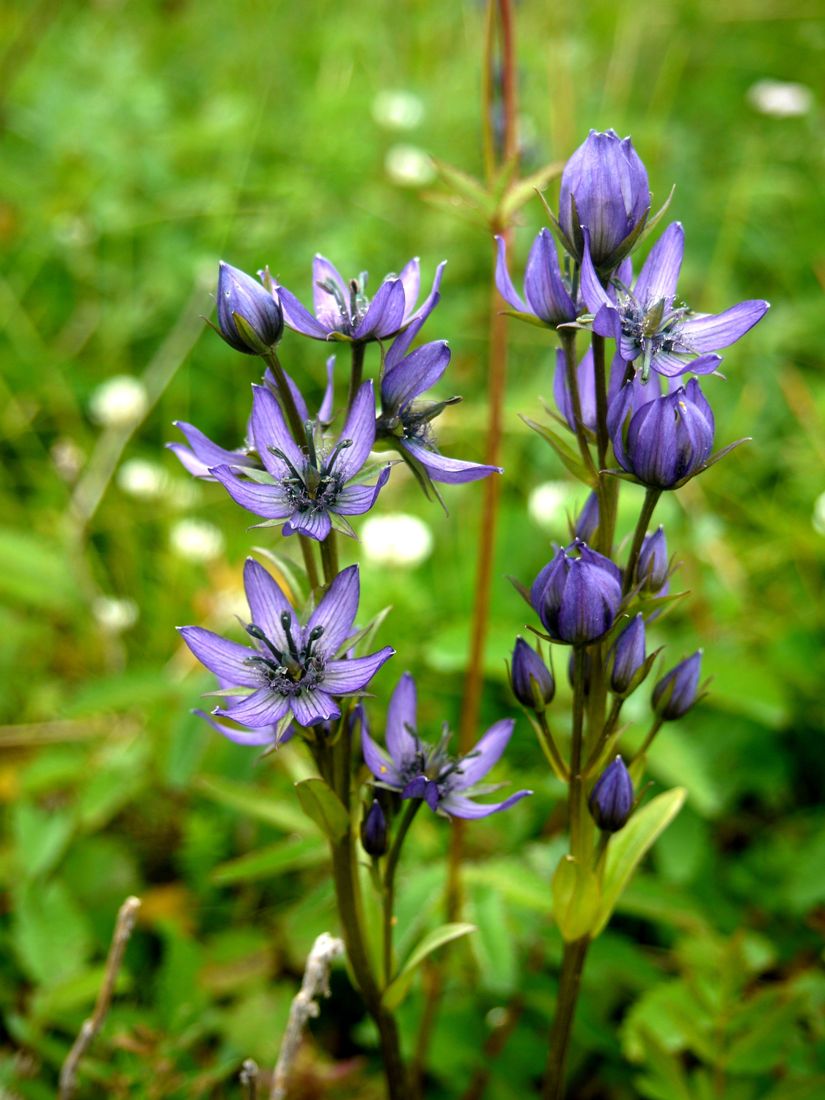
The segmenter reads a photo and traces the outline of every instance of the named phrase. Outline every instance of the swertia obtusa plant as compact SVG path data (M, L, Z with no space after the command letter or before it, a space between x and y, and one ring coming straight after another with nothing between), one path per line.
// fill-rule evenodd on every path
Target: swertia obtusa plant
M356 535L351 521L375 508L393 463L370 468L369 457L380 446L408 465L424 490L500 475L500 468L442 455L436 439L437 417L452 400L421 399L449 367L450 350L442 340L411 347L439 302L442 264L421 307L417 260L383 281L370 300L366 273L345 280L329 261L318 255L313 262L313 314L264 270L260 281L221 262L216 330L233 350L262 360L262 376L253 387L247 440L233 450L214 443L191 424L178 424L187 441L170 445L189 473L218 483L244 509L301 546L305 583L286 582L294 571L275 553L276 575L251 558L243 571L250 614L242 643L193 625L180 630L195 658L216 675L222 703L203 716L219 733L240 744L308 753L317 773L297 785L301 806L328 838L341 929L352 975L377 1028L390 1098L412 1100L420 1088L404 1063L395 1012L409 989L413 968L398 961L394 941L395 877L405 840L421 805L443 818L476 819L504 811L532 793L525 789L490 803L485 781L512 737L514 719L495 722L469 751L451 753L449 728L433 737L419 734L415 678L404 672L390 697L384 737L373 737L365 692L394 649L374 641L380 621L358 628L359 567L339 568L338 538ZM541 651L519 636L510 662L513 693L533 724L547 761L568 790L569 849L552 876L553 914L565 946L542 1089L545 1100L559 1100L581 975L590 945L605 927L630 874L680 807L686 793L678 788L645 800L642 785L647 751L662 726L683 716L700 696L701 650L669 669L652 688L648 732L628 745L621 719L624 702L649 680L658 652L647 652L646 626L668 607L671 574L665 532L650 528L661 493L677 490L731 449L714 452L715 416L695 375L712 375L722 360L718 354L761 319L768 303L744 302L718 315L697 314L675 296L685 237L678 222L667 227L633 280L633 252L654 225L647 171L629 139L594 131L570 159L561 179L560 208L531 248L521 297L512 285L503 236L498 241L497 285L513 316L543 328L559 345L551 426L528 421L590 493L566 546L559 546L529 586L518 584L531 610L528 629L551 648L563 646L572 686L572 722L567 734L550 718L557 682ZM286 327L307 338L349 346L350 373L342 385L326 358L327 391L314 416L277 353ZM627 546L617 540L618 494L626 480L643 486L646 494ZM376 950L367 921L359 863L369 859L382 917ZM473 928L455 920L430 933L412 954L416 960ZM579 361L579 334L591 344Z

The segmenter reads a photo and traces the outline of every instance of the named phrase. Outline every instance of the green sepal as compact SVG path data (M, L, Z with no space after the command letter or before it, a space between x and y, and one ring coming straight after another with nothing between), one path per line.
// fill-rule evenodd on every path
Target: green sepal
M237 312L233 312L232 316L236 326L238 333L241 338L248 346L249 350L258 355L264 355L271 350L271 346L264 343L249 323L242 315Z
M583 865L571 855L566 855L559 864L553 876L551 888L553 904L553 914L562 936L566 942L573 942L591 933L599 913L600 899L599 881L594 872Z
M514 214L520 210L531 198L535 192L540 193L554 179L560 175L564 166L564 162L554 162L544 166L536 171L512 184L507 190L500 203L500 213L504 222L509 222Z
M549 325L534 314L512 309L505 309L500 311L502 315L508 316L545 330L549 329L553 331L555 326Z
M394 1011L404 1000L408 992L417 967L433 952L449 942L475 931L477 927L471 923L446 923L428 933L416 946L399 972L385 990L382 996L382 1006L389 1011Z
M276 479L266 470L253 467L243 467L243 475L249 480L258 484L273 485L277 484Z
M342 649L347 650L351 648L355 650L355 656L364 656L371 650L375 636L392 609L392 605L388 605L377 613L366 625L343 643Z
M580 481L595 490L596 482L582 462L577 451L573 450L560 435L547 426L540 424L521 414L520 419L530 428L544 439L551 446L567 469Z
M339 797L321 777L312 777L294 784L302 808L308 817L318 826L331 842L337 842L343 839L349 829L349 818L346 808Z
M525 711L529 721L536 733L539 745L551 769L556 777L563 783L569 783L569 776L560 771L553 757L546 744L545 737L540 725L531 712Z
M599 935L608 922L620 897L638 865L659 836L680 811L687 796L686 788L676 787L659 795L633 814L623 829L611 837L607 852L601 899L593 931L594 936Z

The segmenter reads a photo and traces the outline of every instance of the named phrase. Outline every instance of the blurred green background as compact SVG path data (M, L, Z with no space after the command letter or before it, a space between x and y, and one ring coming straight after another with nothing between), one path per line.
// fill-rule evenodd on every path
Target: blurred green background
M257 366L205 329L219 257L251 272L264 264L307 302L313 253L378 280L419 254L425 279L448 258L442 300L426 335L450 340L454 358L443 390L466 398L440 421L443 450L461 457L482 457L491 245L482 227L426 194L440 191L427 154L480 174L481 3L329 3L102 0L86 4L43 1L0 11L0 241L0 425L0 663L0 1096L50 1098L61 1061L94 1000L117 907L129 892L144 900L109 1021L82 1069L80 1096L233 1097L243 1057L270 1064L314 934L336 926L322 840L302 817L290 785L308 766L295 747L267 759L223 741L189 713L212 681L190 661L172 628L188 621L224 631L242 605L241 566L251 547L276 544L272 531L251 531L219 486L192 483L164 446L175 419L191 420L226 447L241 441ZM825 390L821 382L825 232L823 193L825 24L821 5L763 0L519 4L516 8L523 171L569 156L591 127L631 132L659 201L677 184L669 215L685 223L687 251L681 291L694 308L716 312L748 296L772 300L769 317L725 357L726 381L708 380L721 440L754 439L661 508L683 587L693 591L659 632L672 662L701 644L713 683L708 701L659 737L649 765L656 787L685 783L691 796L591 954L572 1056L576 1095L584 1100L813 1100L825 1095L825 982L820 967L825 914L825 758L822 739ZM470 825L467 915L480 929L455 959L433 1041L428 1097L461 1097L480 1061L488 1063L490 1100L529 1096L543 1061L560 941L547 915L549 874L564 845L558 792L522 718L499 776L537 792L511 814ZM423 500L405 470L395 470L379 511L412 514L427 523L434 547L418 564L400 562L378 532L346 553L363 561L363 616L393 604L381 638L399 653L375 681L379 708L403 668L420 677L423 727L457 720L467 642L481 486L447 487L448 516ZM552 392L552 358L545 334L512 323L501 518L483 719L514 713L503 666L525 611L503 574L530 581L565 530L565 512L583 499L553 456L518 420ZM296 1097L381 1095L372 1034L341 969L302 1062ZM402 868L399 933L403 947L439 918L447 822L422 816ZM317 395L327 348L286 335L284 365ZM525 207L514 243L521 264L543 217L537 200ZM403 1027L413 1034L423 1002L418 990L403 1007ZM516 1021L495 1061L479 1051Z

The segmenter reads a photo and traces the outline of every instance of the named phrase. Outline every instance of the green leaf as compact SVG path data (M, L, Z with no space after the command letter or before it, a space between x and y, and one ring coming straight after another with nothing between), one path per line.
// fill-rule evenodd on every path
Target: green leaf
M12 941L24 970L32 978L43 986L52 987L81 972L91 949L91 934L85 917L62 881L54 881L45 885L30 883L17 893Z
M536 191L541 191L555 178L561 174L565 162L555 162L546 165L529 175L511 185L504 196L500 206L500 212L504 220L508 222L513 215L535 196Z
M197 777L192 784L198 791L214 802L285 831L306 831L306 818L289 801L285 801L249 785L209 775Z
M509 996L517 989L518 967L516 951L516 939L508 923L508 913L501 894L496 890L486 887L476 887L472 892L472 912L479 934L473 937L472 946L478 962L483 987L498 995Z
M592 931L599 909L600 894L598 879L591 869L583 866L573 856L567 855L560 862L553 877L552 884L553 914L563 938L568 942L573 942Z
M636 868L658 837L680 810L687 796L686 788L677 787L658 796L635 813L622 830L613 836L608 847L601 902L593 935L598 935L605 927L624 889Z
M324 863L328 858L327 846L319 836L303 838L292 838L247 854L219 865L211 873L210 880L217 885L256 880Z
M584 465L578 451L573 449L562 437L547 426L539 424L525 416L521 416L522 421L542 438L551 446L567 469L579 480L595 489L595 482L591 474Z
M463 171L437 158L433 158L437 172L442 179L454 193L466 202L483 210L492 213L494 206L493 200L482 183Z
M324 834L333 842L341 840L345 836L349 826L349 817L343 802L321 777L312 777L294 785L302 807L307 816L319 826Z
M382 999L383 1006L391 1011L397 1008L405 998L416 969L425 958L447 943L475 931L475 926L468 923L447 923L430 932L419 942L398 974L384 992Z
M13 828L19 859L19 870L26 879L33 878L52 869L63 854L72 834L74 825L72 816L65 812L46 811L29 802L20 802L13 811Z
M0 530L0 596L15 604L48 611L65 611L77 606L80 596L80 589L67 566L67 555L58 543L30 533L4 528Z

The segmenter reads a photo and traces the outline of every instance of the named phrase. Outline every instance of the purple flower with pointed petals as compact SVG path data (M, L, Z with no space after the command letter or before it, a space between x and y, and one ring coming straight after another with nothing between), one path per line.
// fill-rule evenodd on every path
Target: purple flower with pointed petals
M676 289L684 252L684 233L680 222L669 225L648 256L632 289L617 280L609 291L603 287L596 272L585 233L585 248L581 271L581 289L588 308L593 315L592 327L597 334L618 340L621 356L628 361L642 360L641 377L644 383L652 370L666 377L674 377L690 372L698 375L713 373L722 359L715 352L734 343L762 318L770 305L764 300L747 300L718 315L697 314L676 300Z
M445 261L438 266L430 293L419 308L415 308L420 288L420 271L418 258L413 259L404 267L399 276L387 276L370 302L365 293L367 274L362 272L358 279L345 280L331 262L317 254L313 261L313 293L314 317L287 288L278 285L277 290L286 324L295 331L316 339L325 340L332 339L355 343L386 339L395 335L415 320L426 319L438 303L439 289Z
M563 323L574 321L579 310L560 268L555 243L548 229L544 228L539 232L529 254L524 279L524 299L516 292L507 268L505 239L501 236L496 237L498 253L495 277L499 293L514 311L528 319L535 318L540 322L554 328Z
M713 446L715 423L711 408L701 391L698 380L692 378L687 385L661 397L657 397L633 411L635 396L632 383L627 383L609 409L608 425L616 458L622 469L631 474L643 485L661 490L678 488L705 467Z
M594 786L589 799L589 809L594 820L601 830L612 833L623 828L630 816L634 803L634 790L631 778L621 756L617 756L614 760L604 771Z
M624 696L630 694L638 685L645 674L646 651L645 625L643 616L639 612L620 634L611 648L608 661L610 672L610 689L616 694Z
M676 720L682 717L691 709L698 699L698 685L703 651L700 649L677 665L658 681L654 688L652 698L653 709L662 721Z
M300 533L320 541L326 538L335 522L338 528L351 533L349 526L341 517L366 513L371 508L389 475L389 464L383 469L374 485L351 484L366 462L375 438L375 406L372 381L367 381L359 389L337 443L326 449L318 433L309 426L305 448L300 448L293 439L277 401L267 388L255 386L251 422L252 439L266 470L251 479L226 464L215 467L210 471L225 487L234 500L246 509L265 518L284 522L284 535Z
M258 355L263 354L279 343L282 334L284 319L277 296L246 273L220 260L217 299L218 332L231 347L245 354Z
M531 588L531 603L552 640L573 645L588 644L603 636L612 626L621 603L621 571L610 559L589 548L585 543L575 540L568 548L558 548L555 556L539 573Z
M420 318L393 342L386 356L381 384L381 413L376 426L377 437L387 439L415 469L422 468L431 481L446 483L463 483L477 480L494 473L502 473L501 468L447 457L441 454L435 444L431 424L444 408L461 400L455 397L440 401L421 401L421 395L440 380L450 361L450 350L446 342L438 341L426 344L407 354L407 350L424 321Z
M293 720L300 726L309 727L341 717L336 699L361 692L394 651L390 646L365 657L342 659L358 608L360 585L357 565L347 568L335 578L304 627L273 577L253 559L247 560L244 571L245 588L253 621L245 628L254 645L241 645L195 625L177 628L196 658L218 677L220 687L229 691L249 689L249 695L230 695L225 706L216 708L213 714L251 728L252 734L237 732L215 723L216 730L244 744L264 744L281 740Z
M559 209L559 226L565 239L565 245L576 259L582 260L584 229L590 234L593 261L599 269L612 270L630 251L643 229L649 215L651 198L646 170L629 137L622 139L611 128L605 134L591 130L589 136L568 160L561 178Z
M379 747L370 735L362 714L362 749L367 766L381 785L400 793L402 798L422 798L431 809L460 818L481 818L508 808L532 791L523 790L498 803L480 803L473 800L475 795L488 793L497 788L479 785L501 756L513 732L514 720L506 719L495 723L482 737L474 748L463 757L455 758L448 753L449 732L446 727L438 743L433 745L420 741L417 732L417 697L415 683L410 673L404 673L392 696L388 709L386 731L387 752Z

